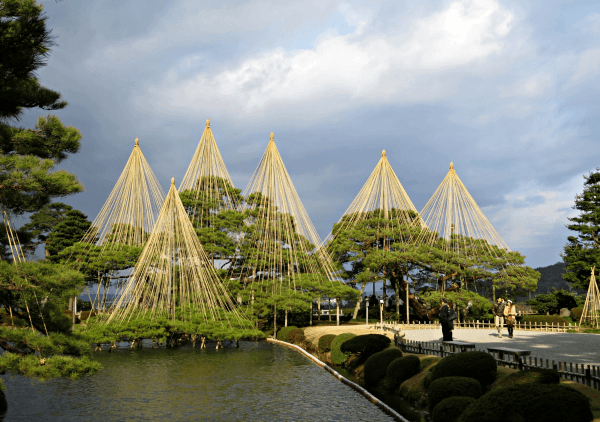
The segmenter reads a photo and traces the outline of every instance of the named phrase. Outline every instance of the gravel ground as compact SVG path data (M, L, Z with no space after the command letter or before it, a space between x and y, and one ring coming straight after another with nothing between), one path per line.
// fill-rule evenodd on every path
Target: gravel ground
M531 357L553 360L559 362L600 365L600 335L591 334L557 333L537 331L525 331L515 330L513 339L508 338L507 330L504 329L502 338L498 338L498 332L494 329L454 329L452 339L476 343L476 350L484 350L488 347L506 347L527 350L531 350ZM442 329L422 329L420 330L404 330L406 340L412 340L429 342L442 340Z

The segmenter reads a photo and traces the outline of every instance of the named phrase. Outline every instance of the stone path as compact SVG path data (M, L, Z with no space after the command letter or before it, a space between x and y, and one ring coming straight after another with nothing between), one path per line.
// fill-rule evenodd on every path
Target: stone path
M452 339L476 343L476 350L487 350L487 347L496 347L500 346L518 349L531 350L531 357L553 360L559 362L600 365L600 335L591 334L557 333L537 331L527 331L515 330L513 339L508 338L506 328L503 332L503 338L498 338L497 330L475 329L454 329ZM442 333L440 329L414 330L404 330L406 340L412 340L429 342L442 340Z

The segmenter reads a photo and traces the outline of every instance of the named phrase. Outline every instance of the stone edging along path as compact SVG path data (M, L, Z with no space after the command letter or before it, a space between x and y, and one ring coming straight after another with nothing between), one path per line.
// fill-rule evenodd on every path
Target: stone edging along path
M381 408L385 412L396 420L402 422L410 422L390 407L374 396L365 389L357 384L349 380L341 375L333 369L317 358L300 347L286 342L270 338L267 338L267 341L297 350L298 351L310 359L319 366L323 367L327 371L335 377L361 394L374 404Z

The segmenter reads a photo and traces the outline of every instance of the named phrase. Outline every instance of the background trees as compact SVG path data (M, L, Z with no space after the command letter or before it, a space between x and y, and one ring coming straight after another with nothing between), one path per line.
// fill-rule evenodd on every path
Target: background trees
M590 278L590 268L596 266L600 267L600 167L596 171L584 176L584 187L583 192L575 196L575 203L573 208L579 210L579 216L567 219L573 224L566 225L568 229L574 232L575 236L569 236L562 255L566 271L562 277L567 281L573 283L573 288L588 289Z

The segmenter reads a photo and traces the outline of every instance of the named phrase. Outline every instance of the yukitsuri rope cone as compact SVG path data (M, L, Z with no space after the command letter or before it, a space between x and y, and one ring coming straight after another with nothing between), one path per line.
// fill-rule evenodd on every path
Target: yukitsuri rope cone
M126 246L142 247L154 225L156 216L164 200L164 193L140 148L138 138L136 138L133 150L119 178L105 203L89 229L80 241L80 245L85 248L84 253L88 253L88 261L93 253L96 260L121 250ZM100 301L100 287L108 281L98 283L95 305L96 309L105 309L105 300ZM127 275L120 274L118 280L127 279ZM124 283L118 282L118 291ZM104 285L104 294L108 290L108 286Z
M244 285L249 285L253 292L269 289L271 295L282 294L282 289L295 292L302 287L311 286L318 289L320 285L329 288L343 287L336 275L337 271L330 259L319 246L321 240L300 199L274 142L274 134L271 133L269 143L257 168L251 178L243 194L246 199L243 207L249 232L240 240L240 249L245 257L237 266L239 273L233 275L243 281ZM288 308L285 312L287 322Z
M219 208L226 210L233 209L237 209L240 204L232 193L234 186L218 148L210 126L210 120L207 120L205 129L184 177L179 188L179 193L189 190L192 192L193 199L203 202L213 200L213 195L217 193L220 197L222 203L218 204ZM201 220L207 216L198 210L193 213L192 217L196 222L200 226L212 225ZM208 218L213 218L215 213L208 213Z
M330 233L323 244L329 246L337 235L348 231L365 221L375 219L381 219L383 225L382 229L387 231L396 233L399 238L411 239L415 232L411 228L423 227L423 222L418 218L416 209L392 168L387 158L386 150L383 150L376 166L358 194L335 226L335 232ZM383 242L377 245L385 250L390 249L389 238L384 237ZM353 316L356 317L360 304L358 302ZM363 294L367 283L362 283L361 294ZM413 296L411 301L415 302ZM375 292L375 285L372 286Z
M591 273L590 282L582 314L580 320L580 326L587 325L597 329L600 328L600 319L599 315L600 311L600 293L594 273L595 267L591 267Z
M428 228L421 231L415 240L416 244L436 246L446 252L470 261L469 267L481 257L484 261L480 265L497 268L496 276L505 279L509 277L527 277L527 272L517 251L512 253L508 246L491 224L470 194L458 176L451 161L448 173L421 212L420 216ZM446 281L452 277L453 281L456 273L449 267L440 271L447 274L440 279ZM458 290L459 286L456 282L449 290ZM493 263L486 257L492 257Z
M174 179L172 179L170 188L155 225L135 267L134 271L117 302L115 309L106 322L127 323L132 317L153 320L160 318L227 328L248 326L248 320L238 312L202 247L176 189Z

